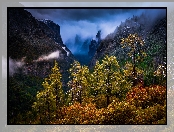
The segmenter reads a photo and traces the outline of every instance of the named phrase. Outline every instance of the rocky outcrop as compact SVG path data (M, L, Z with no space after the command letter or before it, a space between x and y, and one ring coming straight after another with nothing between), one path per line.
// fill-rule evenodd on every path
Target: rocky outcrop
M91 42L89 46L89 50L88 54L89 58L92 58L94 55L98 47L98 42L97 44L96 40L91 40Z
M89 46L89 50L88 55L90 59L92 59L95 53L101 42L101 31L100 29L97 33L96 38L96 40L92 39L90 45Z
M46 25L55 33L53 35L49 35L48 33L48 37L52 38L54 41L63 46L65 46L63 43L60 33L60 26L59 25L54 23L53 21L45 19L39 19L39 20L43 26L44 27L46 23ZM42 22L45 23L45 24L42 24Z

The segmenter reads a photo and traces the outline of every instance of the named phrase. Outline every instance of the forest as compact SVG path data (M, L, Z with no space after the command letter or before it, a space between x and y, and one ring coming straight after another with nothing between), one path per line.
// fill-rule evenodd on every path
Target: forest
M55 60L54 65L50 70L50 75L43 79L32 76L22 75L18 74L16 78L10 77L9 80L10 87L14 88L8 92L9 102L8 109L9 107L8 123L11 124L118 124L167 124L166 118L167 114L167 108L166 104L167 100L167 87L166 89L167 77L166 64L157 64L152 55L158 56L160 48L164 50L160 45L153 45L150 49L146 50L146 44L142 38L137 34L134 34L130 34L126 37L120 40L120 45L127 55L127 58L123 60L118 60L116 56L110 55L106 55L101 59L97 60L94 67L90 68L85 65L81 65L78 61L74 61L71 65L71 67L68 71L69 73L69 77L67 85L68 87L68 91L63 89L62 75L60 71L59 63ZM21 84L23 77L26 82ZM162 60L166 60L165 56L163 56Z

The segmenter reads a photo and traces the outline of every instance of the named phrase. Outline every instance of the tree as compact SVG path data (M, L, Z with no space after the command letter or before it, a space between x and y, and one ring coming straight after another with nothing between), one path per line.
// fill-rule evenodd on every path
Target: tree
M70 79L71 79L68 83L69 87L70 85L70 89L69 93L71 94L72 101L79 101L81 104L83 99L85 96L88 96L89 86L89 70L87 66L81 66L79 62L78 61L74 61L74 63L73 63L71 68L69 69L70 75L71 73Z
M102 91L106 94L107 100L107 104L108 106L110 102L109 101L109 97L112 95L116 96L116 97L121 99L121 97L122 99L131 87L131 82L128 82L122 73L121 69L115 56L107 56L103 59L102 64L104 69L103 70L104 83L104 87L103 85L104 91Z
M93 77L92 82L94 90L96 95L99 94L101 97L101 94L105 95L107 101L107 106L109 105L110 101L110 97L114 96L120 99L124 98L126 94L131 87L131 82L127 81L121 70L121 69L115 56L105 56L100 65L98 61L91 76Z
M148 77L146 80L150 81L156 84L165 85L166 85L166 77L165 75L167 71L166 69L167 65L167 58L166 54L167 50L166 45L166 36L163 30L165 29L160 29L162 30L161 33L153 34L152 34L148 36L146 41L148 41L147 54L150 55L148 61L147 59L148 68L151 67L151 77ZM163 69L164 75L163 77L162 73L159 77L159 73L157 76L156 72L158 72ZM154 74L154 70L155 72L155 77ZM149 68L148 71L150 71Z
M136 32L135 34L131 34L126 38L121 39L121 44L123 45L122 48L126 48L125 47L129 49L131 51L128 54L132 59L133 68L131 73L134 81L133 82L134 87L136 85L136 81L138 76L137 75L136 66L137 66L136 64L144 60L142 59L147 56L145 52L144 51L143 47L145 43L143 39L141 37L140 38Z
M91 75L91 80L90 78L91 82L91 94L95 96L98 96L96 95L101 94L101 89L103 85L104 82L103 77L103 67L101 66L104 66L100 64L99 61L96 61L96 65L95 65L93 73Z
M62 76L60 73L60 70L58 66L58 64L55 60L55 64L54 66L51 70L51 73L48 78L45 78L45 80L42 85L43 85L44 89L42 91L38 92L37 93L36 98L38 99L34 103L33 107L36 112L39 112L40 120L42 124L43 122L42 118L46 118L46 120L50 121L50 119L56 117L57 120L58 116L61 117L58 115L58 111L60 110L64 103L64 94L62 88L62 84L61 80Z
M8 124L16 124L18 120L16 118L19 113L20 115L21 107L21 90L22 90L16 81L13 77L9 77L9 81L8 96Z

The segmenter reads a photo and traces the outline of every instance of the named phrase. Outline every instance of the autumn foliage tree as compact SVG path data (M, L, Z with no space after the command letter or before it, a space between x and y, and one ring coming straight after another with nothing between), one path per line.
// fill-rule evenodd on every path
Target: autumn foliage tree
M70 89L67 93L70 95L65 100L64 95L62 88L61 77L59 70L58 65L55 61L55 66L52 68L51 73L48 78L45 78L43 85L44 89L38 92L36 98L37 99L33 106L34 112L38 115L34 123L53 124L166 124L166 87L159 85L152 85L144 87L143 85L138 85L132 86L132 80L128 79L128 76L131 76L133 69L133 64L129 63L126 64L127 69L121 68L115 56L105 56L101 62L97 61L93 71L89 71L88 67L80 65L79 61L74 61L71 68L69 69L70 75L70 79L68 83ZM138 68L136 67L136 74L142 74ZM68 100L68 105L64 102Z

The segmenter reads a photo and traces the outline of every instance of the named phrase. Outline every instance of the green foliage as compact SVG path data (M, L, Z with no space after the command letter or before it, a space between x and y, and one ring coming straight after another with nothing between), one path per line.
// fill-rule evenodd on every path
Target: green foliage
M98 107L104 107L109 105L110 99L110 98L115 96L116 97L120 99L123 99L128 91L131 87L131 82L126 80L126 78L123 74L118 63L118 62L114 56L107 56L103 59L101 64L97 61L93 71L91 74L87 66L81 66L79 62L75 61L72 65L72 68L69 69L71 75L70 78L71 79L68 84L69 84L70 90L68 91L69 97L68 101L70 104L70 97L72 102L75 101L79 101L81 104L85 97L95 97L96 102L94 102L101 105ZM103 95L107 98L105 98L106 102L103 102L104 98L104 97L101 96ZM101 98L102 97L102 100L100 100Z
M31 106L35 100L36 92L36 91L41 89L42 87L40 83L42 82L42 79L37 77L26 75L21 76L21 74L16 74L12 77L9 77L8 97L8 123L11 124L17 124L26 123L27 113L29 111L32 109ZM17 118L20 116L22 118Z
M137 108L133 105L128 104L130 103L124 102L125 101L119 102L113 101L107 108L107 109L103 110L105 111L101 113L100 118L101 116L100 120L100 124L133 124L134 116L135 118Z
M123 45L122 48L128 47L130 48L130 52L128 53L129 57L133 57L134 61L137 62L142 61L144 56L145 57L146 57L146 53L143 51L143 47L145 43L143 39L141 37L140 38L136 32L135 34L131 34L126 38L120 39L122 40L121 43Z
M143 82L145 86L149 86L152 84L162 85L166 85L166 59L165 61L166 55L165 56L166 50L166 43L165 45L162 41L158 42L157 42L151 38L155 37L153 35L149 36L149 42L150 44L145 45L145 41L135 33L136 34L130 34L127 38L123 38L121 41L122 48L126 48L129 49L128 55L132 60L132 62L126 62L124 71L125 75L129 77L132 81L133 80L134 87L139 79L143 80Z
M75 61L74 62L69 70L70 74L70 80L68 83L70 90L65 93L62 89L62 75L60 74L60 70L56 61L54 66L51 70L51 74L42 82L43 89L37 92L35 101L32 107L32 111L23 110L27 114L19 113L12 113L17 110L10 109L11 118L10 122L16 122L15 119L18 118L18 123L41 124L166 124L166 87L161 85L152 85L144 87L143 82L139 82L136 86L132 87L132 83L130 78L133 66L131 63L127 63L123 70L119 65L116 57L112 56L107 56L100 62L102 63L97 62L92 72L90 72L87 66L81 66L79 62ZM25 102L26 97L33 98L27 93L25 97L15 95L11 94L15 100L9 100L20 105L20 101ZM16 94L22 92L14 80L9 84L11 84ZM160 69L160 71L156 71L156 76L162 77L164 74L163 70ZM136 67L136 71L137 76L142 75L143 71ZM13 114L15 114L15 118L12 118ZM19 105L18 110L21 111ZM30 120L29 116L32 118Z
M87 66L81 66L79 62L78 61L74 61L74 63L73 63L71 68L69 69L70 75L70 79L71 79L68 83L68 84L70 88L69 94L70 94L72 102L73 101L80 101L78 102L82 103L83 98L87 96L89 96L89 90L90 82L89 84L90 77L89 70Z
M122 48L126 48L130 49L128 53L127 53L130 58L132 58L132 63L129 63L130 66L131 64L131 70L129 67L129 70L128 70L130 78L134 79L133 80L133 85L135 86L137 82L138 75L140 71L139 72L139 68L137 68L137 63L138 63L142 62L147 55L144 51L144 44L145 44L144 40L140 37L139 37L137 33L133 34L131 34L126 38L121 39L121 45L123 45Z
M165 86L167 82L166 81L167 77L166 74L167 76L166 72L167 74L166 66L164 65L160 65L156 68L158 69L154 72L154 75L156 78L158 82L158 84L163 85Z
M55 118L58 118L59 115L58 115L57 111L63 106L64 102L64 94L62 89L61 76L57 62L55 60L55 65L52 69L51 71L52 71L50 75L49 74L49 78L45 78L45 80L42 85L43 85L44 89L41 91L37 92L36 98L37 98L36 102L34 102L33 107L34 111L37 112L39 117L40 123L48 123Z
M167 71L166 66L165 64L161 64L159 65L155 63L157 62L154 62L154 60L152 56L152 54L148 53L147 52L147 56L143 59L145 60L141 62L137 65L137 68L141 69L143 71L141 75L143 75L144 82L145 86L150 86L152 84L161 85L165 86L166 84L166 73Z
M136 86L132 87L132 83L130 78L133 65L127 62L123 70L119 65L117 59L113 56L106 56L100 63L97 61L93 71L91 73L87 66L81 66L79 62L75 61L74 62L69 70L70 74L70 79L68 83L70 90L64 94L61 81L62 77L59 70L60 70L55 60L55 66L51 69L51 73L47 79L46 77L42 84L43 86L43 90L38 91L36 96L36 100L33 104L33 111L27 112L27 116L20 114L16 114L16 117L21 120L23 115L25 117L21 123L28 122L32 124L166 124L166 87L159 85L152 85L144 87L143 82L139 82ZM144 71L136 67L136 76L142 75ZM163 76L163 71L156 71L156 76ZM27 117L30 116L34 119L32 120ZM14 83L14 88L17 88Z
M68 73L66 70L70 68L68 64L72 62L74 56L70 55L65 61L61 59L59 60L62 76L60 73L60 69L56 61L48 78L42 79L31 75L15 74L14 77L9 77L8 98L8 123L11 124L63 124L166 124L166 99L173 97L173 90L169 90L166 98L166 95L166 32L166 19L157 24L152 30L147 32L144 39L140 37L137 33L128 35L128 37L122 39L121 45L116 45L120 42L120 37L124 36L128 34L128 29L123 30L121 29L131 22L129 18L126 23L122 23L120 27L117 28L118 32L110 38L102 41L99 47L96 51L98 60L92 72L90 72L87 66L83 66L75 60ZM22 34L16 30L11 30L9 38L10 42L9 49L9 56L15 59L26 58L25 63L31 63L40 56L49 52L53 52L56 49L62 52L66 57L66 53L61 46L57 44L52 40L55 35L50 29L45 38L43 35L44 30L39 27L33 32L29 33L36 37L27 38L28 34L26 29L21 28ZM168 111L169 117L173 117L174 112L173 107L172 100L168 100ZM131 27L131 32L140 30L141 34L146 26L140 22L140 27ZM37 67L38 73L45 67L44 62L41 62ZM166 128L166 132L173 129L173 121L169 120L168 124L172 123L171 127ZM133 16L132 22L138 22L137 16ZM173 79L173 74L171 70L168 75ZM104 55L112 55L117 55L117 58L113 56L106 56L101 60ZM71 89L66 92L67 87L66 82ZM125 52L120 47L126 48ZM32 23L36 26L39 23ZM142 16L142 20L147 18ZM44 42L49 40L49 44ZM63 86L66 93L62 90ZM10 20L10 24L14 23ZM71 79L67 79L69 75ZM172 82L172 79L168 81Z
M101 92L101 88L102 88L104 82L103 73L103 67L102 66L104 65L100 65L99 61L97 61L95 66L94 69L93 73L91 75L91 94L96 96L98 94Z
M94 68L94 70L91 76L92 76L92 87L94 90L96 95L97 94L103 94L108 97L114 96L120 99L122 99L126 96L125 95L131 87L131 82L127 81L125 76L124 76L122 71L115 56L106 56L102 61L102 63L97 62Z

